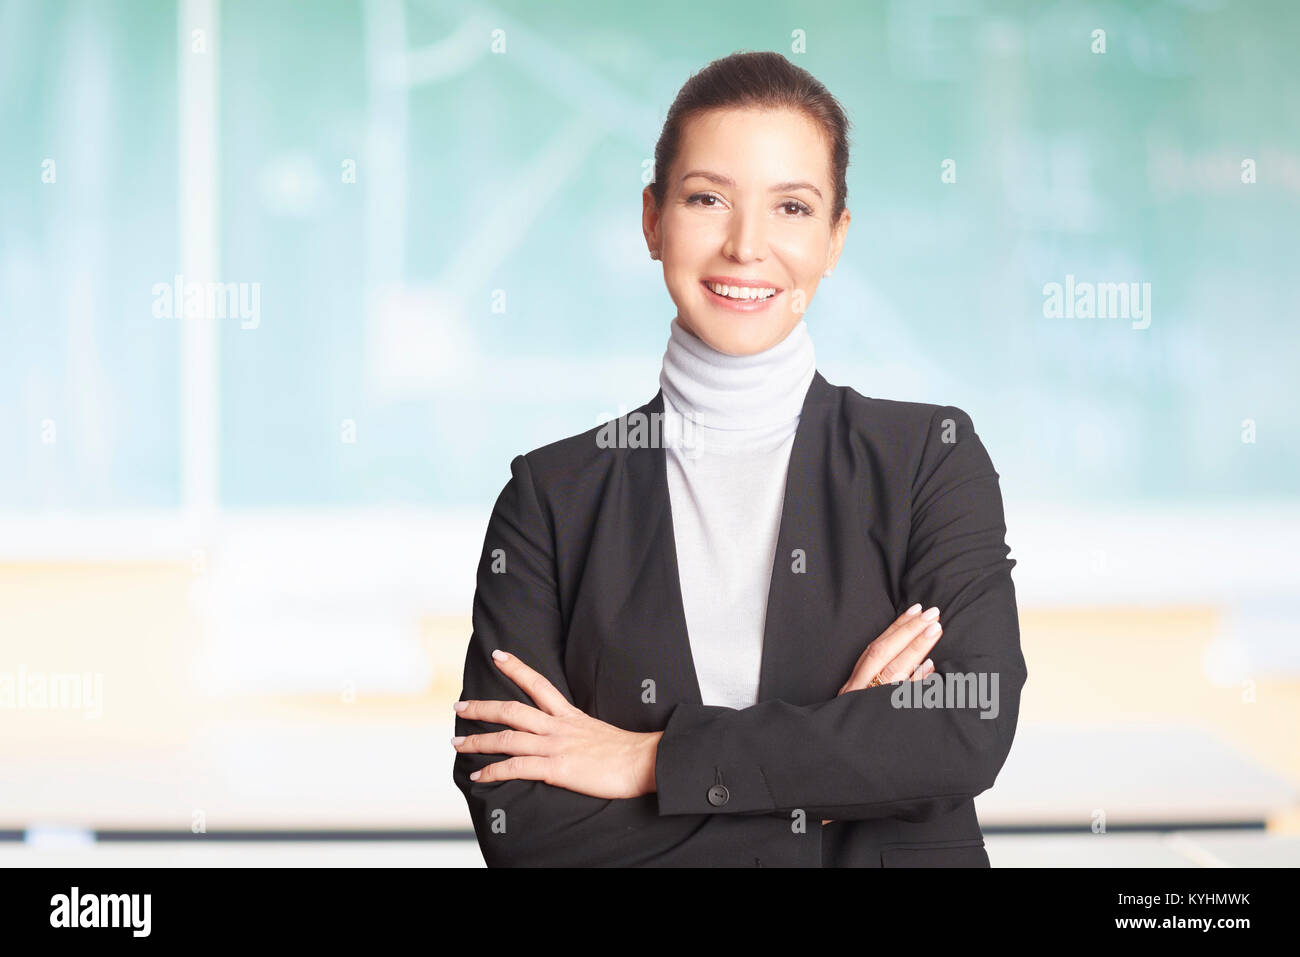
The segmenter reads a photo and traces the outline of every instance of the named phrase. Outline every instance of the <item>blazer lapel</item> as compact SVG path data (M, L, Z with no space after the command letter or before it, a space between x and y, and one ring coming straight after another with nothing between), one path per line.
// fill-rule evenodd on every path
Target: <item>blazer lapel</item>
M630 603L637 609L637 628L644 641L645 655L653 665L648 672L657 676L660 697L667 703L685 701L702 705L702 696L688 638L667 483L665 451L661 440L650 447L628 449L625 460L627 494L616 513L624 519L627 537L628 580L639 593ZM662 437L663 396L661 391L649 402L628 416L640 414L659 424L655 435Z
M822 672L826 663L819 649L830 633L830 613L826 603L816 599L808 584L826 577L834 561L825 532L825 517L831 513L825 500L829 483L830 417L832 386L816 371L805 398L790 457L778 538L773 560L764 627L764 643L757 700L781 699L796 705L824 700Z
M828 562L823 521L831 385L816 371L806 395L791 450L776 549L770 577L757 701L779 698L796 703L816 700L818 691L808 647L802 638L815 630L825 614L800 586L807 577L792 554L801 549L804 568L809 561ZM676 687L668 690L680 700L703 704L686 624L667 476L666 451L660 443L657 447L629 450L627 462L631 515L641 512L645 520L629 522L629 559L641 572L639 579L661 597L652 610L655 623L662 629L656 662ZM662 417L663 392L637 411Z

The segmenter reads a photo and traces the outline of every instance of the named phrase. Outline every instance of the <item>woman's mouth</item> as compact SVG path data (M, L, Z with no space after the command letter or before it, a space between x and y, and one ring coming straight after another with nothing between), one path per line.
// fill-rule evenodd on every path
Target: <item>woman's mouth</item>
M721 307L740 312L755 312L766 308L783 290L777 287L736 286L702 280L701 284L706 290L711 300Z

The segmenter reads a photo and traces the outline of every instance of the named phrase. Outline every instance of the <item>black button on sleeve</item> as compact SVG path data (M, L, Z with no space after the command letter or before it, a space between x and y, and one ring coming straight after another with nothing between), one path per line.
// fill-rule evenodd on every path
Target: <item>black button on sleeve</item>
M723 785L719 784L711 787L707 793L707 797L710 804L716 807L724 806L729 801L729 790Z

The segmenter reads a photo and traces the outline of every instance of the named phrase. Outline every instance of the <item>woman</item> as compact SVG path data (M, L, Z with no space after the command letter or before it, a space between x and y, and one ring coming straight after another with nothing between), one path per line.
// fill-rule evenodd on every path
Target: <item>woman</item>
M989 866L972 798L992 785L1012 743L1025 671L997 474L966 413L954 407L866 398L819 375L803 313L840 256L851 214L846 209L847 121L838 103L811 75L774 53L741 53L713 62L680 90L656 148L654 182L644 191L643 228L676 308L656 398L613 423L517 457L490 519L478 573L471 637L457 712L453 779L465 795L488 866L559 865L738 866Z

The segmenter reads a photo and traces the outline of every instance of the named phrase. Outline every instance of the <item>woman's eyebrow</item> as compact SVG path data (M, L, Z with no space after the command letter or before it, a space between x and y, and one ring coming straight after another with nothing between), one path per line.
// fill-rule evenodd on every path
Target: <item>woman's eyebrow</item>
M791 181L776 184L770 187L770 192L788 192L803 189L811 191L821 200L822 195L819 189L813 184L801 181ZM705 178L722 186L735 187L735 182L732 178L705 170L694 170L683 175L682 182L693 176Z

